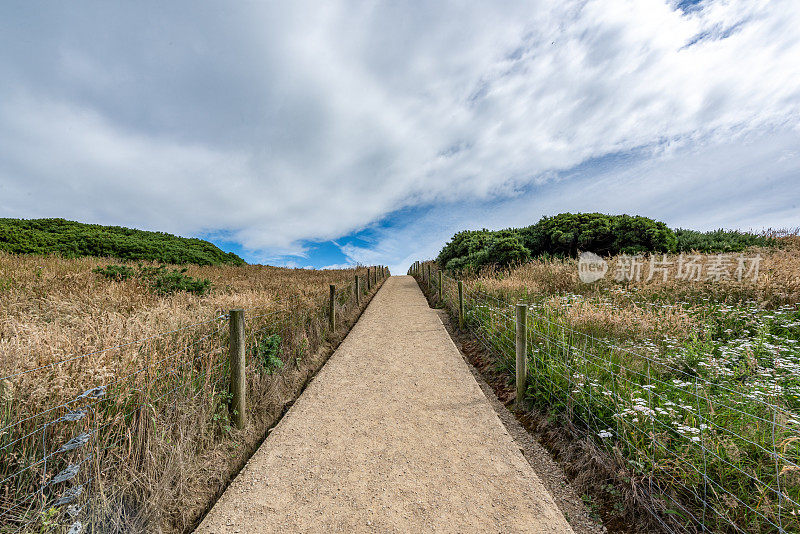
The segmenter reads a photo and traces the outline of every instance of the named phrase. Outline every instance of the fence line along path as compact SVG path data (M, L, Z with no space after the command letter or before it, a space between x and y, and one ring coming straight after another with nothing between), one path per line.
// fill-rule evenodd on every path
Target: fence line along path
M198 533L328 532L504 532L571 533L569 525L497 417L461 357L434 310L430 309L415 280L409 276L390 277L340 347L229 487L198 528Z

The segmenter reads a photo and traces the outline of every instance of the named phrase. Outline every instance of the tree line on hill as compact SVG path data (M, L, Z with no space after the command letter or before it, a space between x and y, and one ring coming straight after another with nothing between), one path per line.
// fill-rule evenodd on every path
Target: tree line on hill
M111 257L128 261L153 261L167 264L228 265L244 265L244 260L235 254L223 251L208 241L195 238L185 238L166 233L138 230L121 227L79 223L58 218L26 220L22 219L0 218L0 250L20 254L58 254L65 257L80 257L84 256Z
M662 222L641 216L611 215L596 213L564 213L550 217L544 216L536 224L522 228L510 228L498 231L480 230L467 230L456 233L440 252L437 259L439 267L450 270L475 270L488 265L503 267L524 262L536 257L548 256L561 257L575 257L579 252L590 251L601 255L687 252L722 253L742 251L751 246L776 246L777 240L768 237L745 232L720 230L705 232L683 229L672 230Z

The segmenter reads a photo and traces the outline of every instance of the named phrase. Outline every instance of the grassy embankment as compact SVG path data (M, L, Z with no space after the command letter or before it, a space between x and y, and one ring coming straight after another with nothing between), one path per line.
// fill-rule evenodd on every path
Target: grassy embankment
M0 379L0 414L0 532L13 532L30 521L25 531L60 532L77 520L105 532L155 531L182 532L195 522L318 367L356 319L367 297L356 307L352 287L354 274L365 275L365 269L318 271L257 266L189 266L184 276L211 281L210 291L203 297L185 291L165 292L139 276L116 282L94 271L109 264L107 259L0 254ZM241 431L232 427L229 412L227 353L228 325L224 316L230 308L246 308L248 360L248 426ZM337 284L338 324L335 333L327 329L328 284ZM72 501L74 517L69 515L68 505L54 506L58 499L77 492L81 493ZM71 450L59 451L69 440L83 435L86 442ZM73 477L59 483L56 477L70 466L77 466Z
M618 503L608 514L631 518L642 505L653 510L663 521L697 530L700 523L712 531L774 532L781 527L788 532L800 531L800 325L800 237L788 235L769 247L744 249L744 257L762 256L757 280L735 280L738 253L728 256L730 277L720 280L677 280L677 255L670 255L666 282L661 272L648 281L647 259L639 282L617 282L612 277L623 258L609 258L610 270L604 279L587 285L579 280L576 258L537 259L515 268L490 270L464 277L466 317L470 329L495 355L497 367L512 380L514 369L514 302L529 304L529 383L526 399L528 407L544 416L555 429L568 429L576 475L588 486L606 489L605 501ZM454 312L458 296L454 278L444 277L445 304ZM719 257L713 253L699 258L707 267ZM584 454L574 453L579 440Z

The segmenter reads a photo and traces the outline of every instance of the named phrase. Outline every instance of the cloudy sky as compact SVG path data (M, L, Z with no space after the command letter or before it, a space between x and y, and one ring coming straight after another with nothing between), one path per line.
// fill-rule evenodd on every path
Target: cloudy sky
M456 230L531 225L543 215L572 211L642 214L678 227L706 228L800 227L800 3L796 0L610 0L494 2L61 2L39 3L25 0L0 5L0 217L56 217L205 237L252 262L321 267L357 262L386 264L403 273L412 259L433 256Z

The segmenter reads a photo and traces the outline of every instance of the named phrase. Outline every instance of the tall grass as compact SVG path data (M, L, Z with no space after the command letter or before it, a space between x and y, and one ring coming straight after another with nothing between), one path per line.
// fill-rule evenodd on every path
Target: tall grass
M303 386L359 314L351 285L355 274L365 276L365 270L314 271L257 266L190 267L188 275L211 280L214 289L204 298L181 292L165 297L135 279L115 283L91 271L107 262L95 259L68 259L0 254L0 356L0 420L0 531L63 532L78 522L98 532L182 532L190 528ZM226 311L245 307L247 326L248 425L241 431L231 426L229 410ZM327 324L328 284L337 284L337 331L329 332Z

